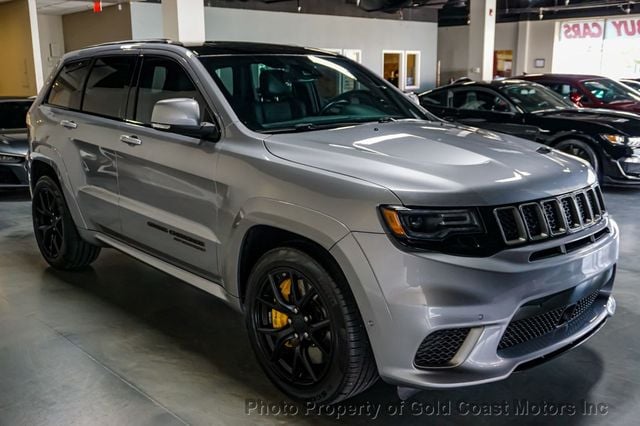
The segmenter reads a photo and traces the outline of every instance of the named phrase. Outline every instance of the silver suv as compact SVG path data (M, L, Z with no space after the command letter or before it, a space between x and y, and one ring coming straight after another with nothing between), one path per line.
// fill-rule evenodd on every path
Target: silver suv
M244 313L252 347L267 376L288 396L300 400L333 403L365 390L381 376L386 382L409 388L445 388L492 382L579 344L597 331L616 308L611 294L618 254L618 228L608 214L593 170L586 163L530 141L441 122L370 71L344 57L306 48L260 44L221 42L188 47L165 41L138 41L102 45L67 54L29 112L30 151L29 162L35 235L42 254L53 268L78 269L94 261L103 247L112 247L216 296Z

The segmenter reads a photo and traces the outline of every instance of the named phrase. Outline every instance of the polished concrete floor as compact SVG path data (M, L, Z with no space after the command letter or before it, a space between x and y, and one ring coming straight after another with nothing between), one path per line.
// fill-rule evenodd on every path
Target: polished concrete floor
M0 426L66 425L283 424L330 424L347 421L351 424L514 424L589 424L638 425L640 414L640 191L610 190L606 192L607 205L621 226L622 246L615 293L618 303L618 314L590 341L560 358L495 384L456 390L421 392L402 404L393 387L380 382L360 397L334 408L292 407L269 383L254 360L240 316L212 297L112 250L105 250L91 269L78 273L63 273L49 269L39 255L32 235L28 194L0 193ZM529 403L528 415L522 410ZM435 419L434 410L442 415Z

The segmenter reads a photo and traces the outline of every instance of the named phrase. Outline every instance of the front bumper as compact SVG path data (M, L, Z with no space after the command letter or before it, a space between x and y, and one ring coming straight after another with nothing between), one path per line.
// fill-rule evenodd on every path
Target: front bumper
M633 154L630 156L617 159L610 159L605 166L605 170L604 183L619 186L633 186L640 185L640 148L632 150Z
M506 378L516 369L575 344L596 331L615 310L615 300L610 296L618 254L618 229L614 221L608 219L597 226L564 238L504 251L488 258L469 258L430 253L406 252L395 246L385 234L357 233L351 234L370 266L370 272L362 265L346 269L359 277L346 276L350 281L356 277L366 291L354 291L363 315L381 377L389 383L412 388L446 388L480 384ZM593 289L600 289L599 297L580 318L541 337L503 351L497 349L505 331L521 308L529 302L561 293L575 294L575 300ZM467 328L472 329L451 365L437 368L417 368L414 363L416 353L426 336L433 332L453 328ZM606 236L572 253L536 261L529 261L531 253L590 235L607 227L611 230ZM350 257L342 250L350 250L354 258L358 258L348 237L333 248L338 259ZM370 279L375 279L380 296ZM381 305L381 298L385 303L385 309Z

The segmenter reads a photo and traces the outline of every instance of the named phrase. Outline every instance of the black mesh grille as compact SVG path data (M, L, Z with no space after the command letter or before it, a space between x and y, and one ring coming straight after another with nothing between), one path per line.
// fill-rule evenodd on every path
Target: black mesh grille
M547 201L543 203L544 212L550 231L554 234L563 232L563 222L560 216L559 206L556 200L551 201Z
M598 186L594 188L594 189L599 202L600 207L603 214L606 210L606 208L603 197L602 192L599 186Z
M417 368L443 367L450 363L453 358L459 350L470 331L469 327L452 329L438 330L428 335L421 344L415 356L414 363Z
M518 228L516 220L514 215L515 209L504 209L497 211L498 219L502 228L505 238L508 241L516 240L520 237Z
M524 218L528 231L531 236L538 236L543 233L543 226L540 219L536 205L522 205L522 211Z
M564 323L572 321L583 315L592 305L599 293L599 289L571 306L564 306L536 315L514 321L508 326L498 346L499 350L506 349L546 335Z
M561 202L564 216L565 216L565 220L569 228L576 228L580 227L580 221L577 212L573 203L573 199L570 197L566 197L562 199L561 198Z
M588 199L590 205L591 205L595 218L599 218L601 216L601 212L596 196L595 192L592 188L586 192Z
M583 224L589 224L592 220L591 213L587 204L586 196L584 193L580 193L575 196L578 211L580 216L582 220Z

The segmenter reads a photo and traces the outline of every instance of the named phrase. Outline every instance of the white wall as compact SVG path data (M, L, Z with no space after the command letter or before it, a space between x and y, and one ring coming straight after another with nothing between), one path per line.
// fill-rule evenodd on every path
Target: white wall
M206 40L247 41L301 45L309 47L341 49L360 49L362 53L362 64L380 75L382 71L382 50L421 50L421 90L435 86L435 78L437 34L437 23L347 17L262 11L239 9L205 7ZM162 27L157 23L162 21L161 5L146 3L131 3L132 33L134 38L162 37Z
M37 18L39 30L40 48L44 79L46 79L53 70L61 56L65 53L62 21L62 17L57 15L50 15L38 14Z
M520 23L523 28L528 24L528 35L524 30L519 33L519 22L502 23L496 24L495 50L512 50L514 54L515 74L525 73L542 73L551 72L553 64L553 54L556 26L555 21L532 21ZM468 44L469 34L469 26L463 26L442 27L438 29L438 59L441 64L440 72L442 85L452 78L460 78L469 74L468 65L469 48ZM535 59L545 59L545 68L534 68ZM520 35L527 38L524 40L518 40Z

